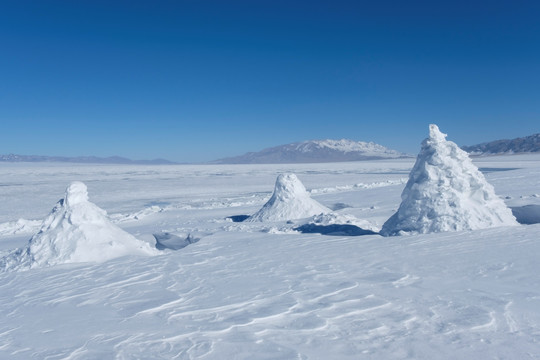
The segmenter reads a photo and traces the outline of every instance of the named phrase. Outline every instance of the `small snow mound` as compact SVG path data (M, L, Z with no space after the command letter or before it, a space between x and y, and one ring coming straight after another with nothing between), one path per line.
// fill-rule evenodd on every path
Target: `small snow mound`
M455 143L446 140L446 134L442 133L436 125L429 125L430 135L423 143L415 164L409 175L409 179L402 193L402 202L398 210L383 226L380 234L387 235L397 235L405 233L425 233L449 231L471 230L499 226L516 225L518 224L511 211L495 193L494 188L486 180L484 176L472 162L465 151L461 150Z
M304 218L323 213L329 213L331 210L312 199L307 191L295 174L280 174L277 178L273 195L267 203L256 213L247 219L246 222L263 221L277 221L290 220Z
M304 233L317 233L325 235L344 236L355 236L372 235L377 234L378 228L368 221L359 219L351 215L331 213L332 214L322 214L312 217L309 222L292 229Z
M159 250L163 250L167 249L174 250L178 250L183 248L191 244L198 242L201 238L200 234L199 236L190 233L184 234L174 234L167 232L160 233L153 234L156 241L156 248Z
M313 216L309 222L309 224L313 224L322 226L337 225L352 225L367 230L378 232L380 229L370 221L356 218L355 216L347 214L330 213L328 214L321 214Z
M151 248L149 244L139 240L110 222L105 211L88 201L87 187L81 182L74 182L66 190L65 198L60 200L43 223L39 232L32 237L26 247L15 251L0 260L0 269L23 269L49 266L66 263L89 262L99 262L127 255L149 255L158 254L157 250Z

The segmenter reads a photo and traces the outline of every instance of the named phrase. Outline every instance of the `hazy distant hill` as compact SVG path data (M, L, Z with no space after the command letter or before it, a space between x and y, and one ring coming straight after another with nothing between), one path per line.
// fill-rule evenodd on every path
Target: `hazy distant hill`
M116 156L102 158L102 157L87 156L81 157L59 157L49 156L27 155L22 155L10 154L8 155L0 155L0 162L58 162L81 163L111 164L151 164L155 165L166 164L175 164L172 162L164 159L144 160L133 160Z
M540 152L540 133L529 136L508 140L500 140L469 146L463 146L462 149L474 155L506 154L517 153Z
M258 152L250 152L240 156L225 158L214 161L213 163L230 164L247 164L294 163L313 163L354 161L380 159L409 157L409 155L390 149L372 142L360 142L343 139L341 140L314 140L283 145L262 150Z

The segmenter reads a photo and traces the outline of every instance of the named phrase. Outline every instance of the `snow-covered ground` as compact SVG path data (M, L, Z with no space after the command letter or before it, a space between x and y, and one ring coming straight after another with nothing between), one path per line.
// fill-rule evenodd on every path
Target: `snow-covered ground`
M354 163L284 165L135 166L127 165L1 164L0 171L0 257L27 243L73 180L86 183L91 201L108 212L112 222L137 238L155 246L154 234L185 240L190 233L197 241L179 250L162 250L157 256L126 256L99 263L65 264L28 270L0 272L0 359L428 359L540 359L540 224L491 228L479 230L393 237L304 234L292 230L306 220L271 222L233 222L229 216L254 214L270 199L278 173L295 173L314 199L343 217L367 221L379 228L397 210L414 158ZM540 222L540 155L517 155L473 159L507 205L524 213L529 223Z

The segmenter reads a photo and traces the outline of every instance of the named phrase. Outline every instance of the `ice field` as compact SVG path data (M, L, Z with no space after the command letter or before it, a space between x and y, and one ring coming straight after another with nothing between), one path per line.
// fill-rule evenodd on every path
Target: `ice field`
M360 228L370 223L377 230L397 211L414 159L324 164L278 165L174 165L156 166L6 163L0 165L0 256L6 256L16 248L24 247L73 180L86 183L90 201L108 212L109 221L154 248L156 235L166 239L186 239L190 233L194 242L179 250L162 249L154 256L125 256L99 263L91 262L0 272L0 359L469 359L540 359L540 154L477 158L472 160L523 225L478 230L384 237L377 235L350 236L337 232L327 235L294 231L306 220L263 222L234 222L228 217L255 214L270 198L278 173L295 173L314 200L341 216L357 218Z

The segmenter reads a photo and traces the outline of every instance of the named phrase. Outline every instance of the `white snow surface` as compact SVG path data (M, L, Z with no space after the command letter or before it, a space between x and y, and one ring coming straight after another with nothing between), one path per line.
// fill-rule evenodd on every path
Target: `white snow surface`
M397 210L405 183L401 181L410 171L415 161L403 159L349 163L284 165L217 165L141 166L127 165L3 164L0 168L0 226L16 222L19 218L40 221L69 183L78 180L87 184L93 202L113 216L124 231L153 246L155 233L202 234L199 241L180 250L163 250L161 256L125 256L103 262L75 263L17 271L0 272L0 359L250 359L540 359L540 339L540 224L414 235L405 237L357 236L330 236L290 231L303 221L232 223L227 216L254 213L271 197L271 185L278 173L297 173L314 199L344 217L352 216L380 226ZM540 206L540 154L489 157L473 160L509 207L526 210ZM26 244L30 235L8 231L0 234L0 257ZM321 217L320 222L330 224L334 221L331 215Z
M139 240L110 222L105 211L88 201L87 186L81 182L72 182L66 190L65 197L58 202L49 215L44 221L39 232L30 239L26 247L15 251L0 260L0 268L10 269L25 268L34 268L67 263L88 262L100 262L127 255L154 255L158 252L147 243Z
M310 195L296 175L291 173L281 174L277 177L273 194L266 204L257 212L247 219L248 222L259 221L274 221L291 220L305 218L324 213L329 213L331 210L310 197Z
M495 193L493 186L488 183L484 176L472 162L467 153L459 148L455 143L446 140L446 134L442 133L436 125L432 124L430 128L430 135L423 143L415 164L410 174L409 179L401 195L402 201L398 210L383 226L381 233L385 235L396 235L404 233L426 233L450 231L471 230L500 226L510 226L518 224L511 211Z

